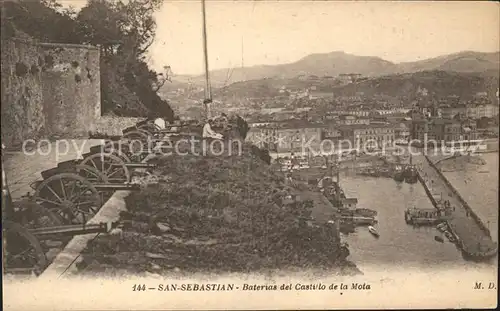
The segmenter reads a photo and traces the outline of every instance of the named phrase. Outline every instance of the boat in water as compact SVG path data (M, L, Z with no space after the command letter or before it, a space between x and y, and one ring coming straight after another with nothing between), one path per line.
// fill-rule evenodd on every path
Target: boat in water
M393 176L394 180L398 182L403 182L405 178L404 170L402 166L401 165L397 165L396 167L395 165Z
M447 231L445 233L446 238L452 243L453 243L457 242L456 238L454 236L451 232Z
M418 172L416 167L412 162L412 157L410 153L410 160L409 158L410 164L405 167L404 170L404 178L406 183L413 184L417 182L418 182Z
M368 231L374 236L378 238L380 235L376 229L372 226L368 226Z
M380 177L380 175L375 169L371 168L365 168L367 169L362 169L358 174L362 176L373 177L378 178L376 177Z
M364 176L377 178L382 177L389 178L393 177L389 169L384 167L368 167L370 168L366 168L359 170L358 175Z
M451 153L457 153L461 154L486 152L490 149L487 142L481 138L477 140L462 140L446 142L445 147L446 152Z
M377 216L377 211L365 208L357 208L354 210L354 214L359 216L368 217L372 217Z
M406 183L413 184L417 182L418 182L418 175L416 167L414 165L410 165L405 169L404 174L404 179Z
M436 236L434 237L435 241L442 243L444 243L444 241L443 237L440 236Z
M437 225L436 228L438 231L443 232L447 231L447 227L448 227L446 223L441 223Z

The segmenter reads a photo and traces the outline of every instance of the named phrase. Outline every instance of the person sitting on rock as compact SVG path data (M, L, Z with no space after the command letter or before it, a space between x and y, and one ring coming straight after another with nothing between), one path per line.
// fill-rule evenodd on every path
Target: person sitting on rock
M211 119L209 119L207 123L204 124L202 136L203 138L222 139L223 137L223 135L215 132L215 131L212 130L213 120Z

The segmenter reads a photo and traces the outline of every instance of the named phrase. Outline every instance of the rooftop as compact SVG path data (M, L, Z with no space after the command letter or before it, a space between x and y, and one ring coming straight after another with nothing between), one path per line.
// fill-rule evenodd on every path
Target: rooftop
M339 125L335 120L331 120L320 122L312 122L305 120L283 120L279 121L275 121L255 122L253 123L268 123L270 124L252 128L267 129L284 129L313 128L328 128L333 127L336 129L352 130L357 129L368 129L389 128L393 128L396 126L393 124L387 124L383 123L375 124L376 123L368 124L359 124Z
M337 127L340 129L346 130L365 129L371 129L390 128L395 128L395 125L393 124L375 124L371 123L373 124L358 124L344 125Z

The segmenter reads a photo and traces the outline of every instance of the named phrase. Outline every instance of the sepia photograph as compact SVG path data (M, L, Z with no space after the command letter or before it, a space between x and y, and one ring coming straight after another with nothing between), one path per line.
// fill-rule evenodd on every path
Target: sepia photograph
M421 309L496 308L498 301L500 6L499 2L447 1L177 0L1 0L2 267L3 310L24 310L349 309Z

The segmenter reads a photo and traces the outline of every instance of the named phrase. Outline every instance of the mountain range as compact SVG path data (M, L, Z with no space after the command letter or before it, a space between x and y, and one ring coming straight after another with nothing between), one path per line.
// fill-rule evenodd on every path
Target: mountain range
M499 76L488 73L472 73L435 70L430 71L426 70L418 72L395 74L373 77L355 83L345 84L334 84L331 79L306 80L295 78L280 79L274 78L269 78L236 82L222 88L214 88L213 97L221 100L233 98L248 98L273 97L286 94L279 93L282 86L291 91L299 91L314 87L317 93L324 94L328 93L337 96L355 96L360 93L369 98L376 96L386 96L394 98L408 98L413 96L422 88L426 89L433 98L442 98L452 95L465 99L471 99L473 95L479 92L485 92L489 98L495 99L499 84ZM199 96L204 96L202 91Z
M467 51L411 62L396 63L385 60L379 57L354 55L339 51L329 53L311 54L293 63L273 65L260 65L248 67L212 70L210 76L212 86L221 87L239 81L255 80L267 78L284 79L296 77L300 75L332 76L334 77L344 73L356 73L373 77L386 75L438 70L442 71L468 73L478 72L483 73L488 72L497 76L500 69L500 52L485 53L481 52ZM192 76L180 75L173 77L176 85L180 83L191 83L197 85L204 85L204 75Z

